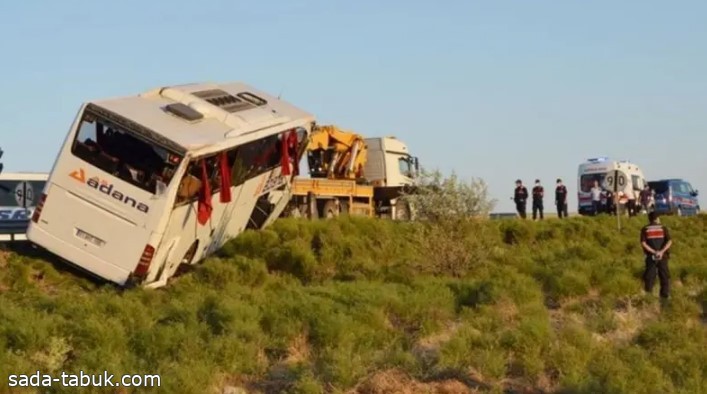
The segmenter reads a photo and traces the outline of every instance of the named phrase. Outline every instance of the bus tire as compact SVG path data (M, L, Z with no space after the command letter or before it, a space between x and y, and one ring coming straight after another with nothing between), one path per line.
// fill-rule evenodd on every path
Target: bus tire
M183 264L187 265L191 265L199 244L199 240L195 240L194 242L186 252L180 263Z

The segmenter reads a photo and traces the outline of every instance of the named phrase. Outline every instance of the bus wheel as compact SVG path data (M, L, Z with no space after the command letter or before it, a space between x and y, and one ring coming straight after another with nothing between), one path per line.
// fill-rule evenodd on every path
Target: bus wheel
M335 200L329 200L324 204L323 209L323 213L325 218L329 219L337 217L339 213L339 209L336 204Z
M191 264L194 257L196 253L198 246L198 240L196 240L190 247L186 252L181 261L177 266L172 275L169 279L176 278L188 273L192 271L194 268Z
M193 259L196 253L198 246L199 241L197 239L190 247L186 252L182 260L181 259L181 264L190 265L191 265Z

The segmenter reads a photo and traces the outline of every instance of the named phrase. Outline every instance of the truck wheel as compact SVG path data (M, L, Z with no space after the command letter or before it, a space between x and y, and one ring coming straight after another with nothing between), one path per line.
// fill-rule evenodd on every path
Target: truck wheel
M410 210L408 205L407 202L401 199L396 200L395 209L396 213L395 216L395 220L408 221L410 221Z
M339 205L339 210L341 215L348 215L349 213L349 203L347 202L342 201Z
M287 212L286 217L299 218L303 217L302 216L300 209L296 206L292 206Z
M334 218L338 216L339 212L339 208L337 206L335 201L333 200L329 200L324 204L323 209L323 216L328 219Z

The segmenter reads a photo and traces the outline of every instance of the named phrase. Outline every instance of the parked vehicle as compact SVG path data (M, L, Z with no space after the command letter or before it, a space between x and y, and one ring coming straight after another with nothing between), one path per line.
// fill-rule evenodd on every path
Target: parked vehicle
M683 179L665 179L648 182L649 187L655 192L655 203L654 208L657 213L662 214L684 216L690 216L700 213L700 207L698 197L698 191L694 189L690 183Z
M306 149L310 177L297 177L293 183L292 199L282 216L317 218L329 218L344 214L405 220L410 220L414 211L401 197L404 191L411 189L419 173L419 165L417 157L410 155L406 143L394 137L376 137L366 138L356 133L343 130L335 126L315 126Z
M36 205L37 197L41 195L48 178L48 174L42 173L21 172L19 173L0 173L0 241L5 241L26 240L26 232Z
M607 189L611 188L609 184L613 182L616 171L621 175L617 181L618 185L618 191L622 198L620 205L625 204L627 198L632 193L637 200L640 192L644 187L646 181L643 173L641 169L638 165L627 160L614 160L604 157L599 158L592 158L579 165L577 182L578 184L578 213L582 215L590 215L595 213L592 205L591 190L596 180L602 189ZM604 198L602 204L606 203Z

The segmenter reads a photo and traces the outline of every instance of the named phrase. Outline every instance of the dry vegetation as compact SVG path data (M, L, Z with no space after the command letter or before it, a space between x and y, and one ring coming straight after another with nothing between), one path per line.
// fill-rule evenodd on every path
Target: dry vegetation
M707 258L706 217L665 219L677 239L672 263L674 298L662 308L656 297L641 293L642 262L636 234L644 219L634 217L620 235L609 218L576 218L538 223L514 221L467 222L446 239L431 225L347 218L324 222L281 220L265 231L249 232L228 244L219 254L161 291L123 291L82 278L42 258L5 252L0 267L0 364L4 373L75 371L160 373L164 387L153 392L302 392L416 393L499 392L634 393L707 392L707 332L703 318L707 296ZM443 242L454 243L451 265L436 264Z
M164 289L123 291L85 279L38 255L4 251L0 263L0 366L3 374L68 371L161 374L162 388L140 392L197 393L289 392L294 393L443 393L506 392L529 393L707 393L707 331L704 318L707 305L707 216L665 219L676 240L671 266L674 286L672 300L666 306L641 291L642 260L637 234L645 218L631 218L622 233L617 232L613 218L575 218L540 222L460 220L443 219L437 222L407 223L344 217L329 221L281 220L267 230L244 233L217 254ZM44 392L77 392L56 387ZM0 393L11 391L2 383Z

